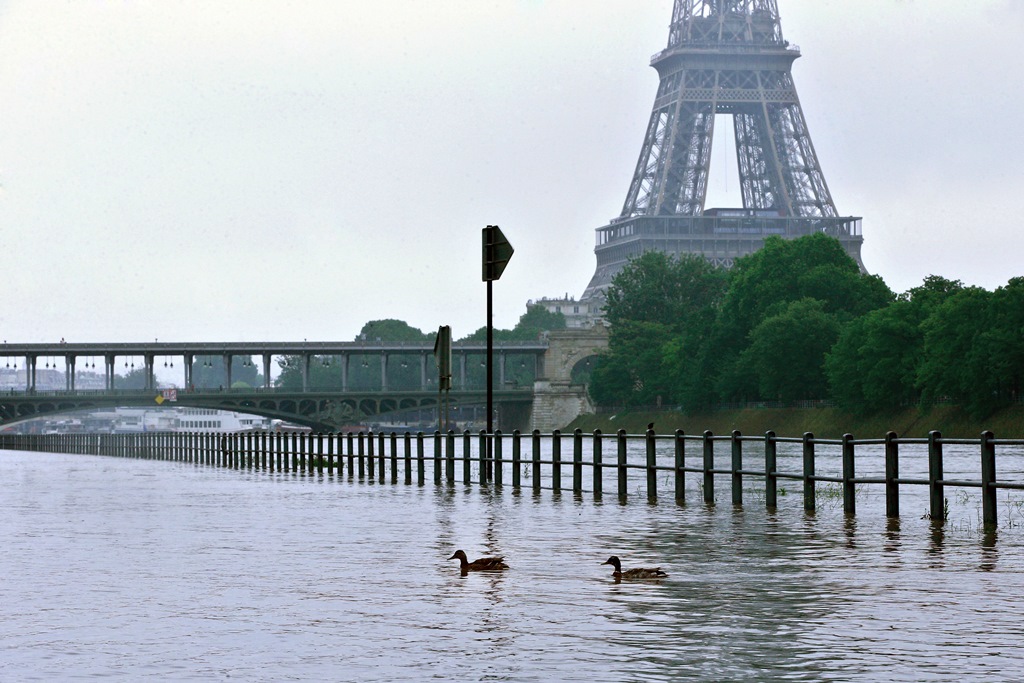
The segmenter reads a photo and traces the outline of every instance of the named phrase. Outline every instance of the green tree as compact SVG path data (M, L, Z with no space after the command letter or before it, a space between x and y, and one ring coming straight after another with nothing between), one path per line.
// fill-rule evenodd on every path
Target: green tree
M649 405L660 401L694 403L700 369L695 359L699 358L725 288L725 273L702 257L689 255L679 258L660 252L648 252L629 262L614 278L608 291L605 315L610 324L609 348L591 374L590 395L598 404Z
M355 340L369 341L400 342L404 341L419 342L433 340L434 333L425 333L403 321L392 319L384 319L366 322Z
M857 414L870 414L894 409L917 402L920 397L918 378L919 366L923 358L924 332L922 325L933 309L951 295L964 287L961 283L930 275L922 285L900 295L894 304L870 312L844 326L839 339L826 359L826 372L829 378L830 394L842 408Z
M918 385L922 391L922 399L925 403L945 399L953 400L963 405L976 417L983 417L992 407L992 401L988 395L992 381L988 376L991 370L985 366L986 357L978 343L984 329L992 318L993 308L993 294L981 288L969 287L953 294L933 310L923 324L924 337L923 358L918 371Z
M403 321L392 319L383 319L366 322L354 341L381 342L433 342L434 334L425 333ZM349 389L359 391L379 390L381 386L383 356L378 352L362 354L350 354L347 368L347 385ZM309 359L307 385L310 390L323 391L340 389L343 385L344 357L317 354ZM419 353L389 353L387 377L389 389L419 389L421 381ZM280 371L275 385L281 388L296 391L303 388L303 359L301 355L281 357L278 362Z
M824 398L827 394L827 382L823 366L825 356L839 335L839 325L834 314L827 313L821 300L804 298L787 304L779 313L765 317L751 332L748 345L742 356L742 362L756 378L759 394L762 398L786 401Z
M207 389L226 388L228 384L223 356L194 356L191 371L191 382L197 389ZM251 356L232 356L231 365L232 385L255 387L262 386L263 381L262 376Z
M495 341L528 341L537 340L542 332L549 331L561 330L566 328L566 320L563 313L548 311L543 305L533 304L528 306L526 312L522 315L514 328L510 330L506 330L497 328L493 330L493 337ZM486 327L481 327L459 340L467 341L486 342Z
M939 399L953 399L966 408L973 417L980 419L1020 398L1024 373L1024 278L1014 278L994 292L972 287L956 293L934 309L924 323L924 357L918 373L918 381L925 403Z
M841 325L868 312L888 305L895 297L880 278L861 274L857 265L837 240L824 234L817 233L793 240L769 237L761 250L737 260L729 275L728 289L717 321L709 339L703 359L705 376L713 378L717 400L738 400L751 397L751 390L760 391L760 381L754 376L751 356L743 353L751 341L750 334L764 319L781 314L791 303L808 298L821 302L821 310Z
M673 340L673 334L667 325L641 321L623 321L611 330L609 351L603 356L591 374L589 392L593 400L602 405L647 406L670 400L673 394L671 375L667 370L665 347Z
M725 289L726 273L701 256L686 254L678 258L660 251L648 251L628 263L614 278L608 290L604 314L612 328L624 321L657 323L676 330L685 329L695 316L702 317L719 305Z
M124 375L116 375L114 382L115 389L129 391L140 391L146 389L147 379L147 374L144 366L128 368Z

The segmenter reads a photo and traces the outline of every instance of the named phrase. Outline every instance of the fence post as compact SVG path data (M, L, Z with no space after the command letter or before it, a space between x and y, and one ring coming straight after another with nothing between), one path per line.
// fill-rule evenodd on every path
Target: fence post
M541 448L540 437L540 431L535 429L532 434L532 468L533 490L538 492L541 487L541 475L540 452Z
M653 429L648 429L645 435L646 457L646 483L648 500L653 501L657 500L656 435Z
M424 435L422 431L418 431L416 436L417 484L421 486L425 485L425 468Z
M322 475L324 467L324 448L323 433L318 431L316 439L317 461L316 467L318 474Z
M928 436L929 480L930 502L929 516L933 520L945 520L945 511L944 487L941 482L943 478L943 448L941 440L941 432L937 430L931 430Z
M479 472L479 483L482 487L487 484L486 460L486 453L488 449L487 438L487 431L483 429L479 431L478 438Z
M454 430L448 430L445 442L445 474L447 483L454 484L455 478L455 434Z
M384 482L385 474L386 448L385 450L385 435L384 431L368 435L368 457L375 458L375 465L377 469L377 474L378 480L382 483ZM372 479L374 476L374 466L368 467L368 474ZM376 436L376 446L373 445L374 436Z
M703 494L704 502L708 504L714 504L714 476L712 471L714 468L714 449L713 434L710 430L706 430L703 435L703 486L704 490Z
M582 429L576 428L573 435L573 493L579 493L582 491Z
M618 496L623 500L627 495L627 447L626 432L623 428L617 431L617 468Z
M397 484L398 480L398 451L397 436L396 432L392 431L389 436L390 444L391 484ZM383 434L381 438L383 442Z
M470 430L466 429L463 433L463 483L467 485L471 484L471 454L472 442Z
M777 448L776 433L769 429L765 434L765 468L766 478L765 482L766 506L769 510L774 510L777 506Z
M845 433L842 438L843 493L844 513L848 515L854 515L856 511L855 492L855 448L853 442L853 434Z
M603 436L601 430L595 430L593 434L593 454L592 473L594 494L595 498L600 498L603 494Z
M494 431L493 450L494 459L493 468L493 482L496 487L503 487L503 435L500 429Z
M405 471L404 482L407 485L411 485L412 481L412 444L411 433L406 431L403 438L404 456L404 467Z
M358 476L362 480L365 476L365 435L361 430L357 435L357 454Z
M348 477L352 478L354 470L354 464L356 448L355 447L355 440L356 436L353 432L349 431L346 436L347 466Z
M512 485L514 490L518 490L521 486L521 431L517 429L513 431L512 440Z
M685 503L685 444L684 431L680 429L675 431L674 452L675 456L674 489L676 503Z
M371 429L366 435L366 448L367 470L367 476L371 479L373 479L376 472L376 464L375 460L376 452L376 447L374 441L375 434ZM380 457L384 457L382 453Z
M898 456L898 436L894 431L888 431L885 437L885 464L886 516L890 518L899 517L899 488L898 479L899 475Z
M385 431L378 432L378 446L377 450L378 456L378 479L382 484L385 480L386 445L386 440Z
M440 484L442 480L442 472L441 468L442 456L442 435L440 431L435 431L434 434L433 476L435 484Z
M335 448L336 436L334 432L328 432L326 436L327 460L327 469L330 476L340 475L340 466L341 460L339 455L336 463L335 458Z
M556 429L552 434L552 489L557 492L561 491L561 466L562 462L561 457L561 431Z
M815 510L815 454L813 436L812 432L805 432L803 436L803 486L804 508L807 512Z
M733 430L731 437L731 465L732 473L731 477L732 491L732 501L733 505L742 505L742 487L743 475L740 473L742 469L742 449L741 432L737 430Z
M994 436L991 431L983 431L980 440L981 462L983 522L986 531L993 531L997 525L997 490L995 487L996 477L995 447L993 442Z

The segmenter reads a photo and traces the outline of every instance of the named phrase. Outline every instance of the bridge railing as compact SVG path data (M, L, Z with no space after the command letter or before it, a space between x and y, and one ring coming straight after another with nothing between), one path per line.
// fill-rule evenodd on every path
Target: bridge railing
M292 394L336 393L386 395L398 393L434 395L438 393L436 389L404 388L379 388L361 389L349 388L343 391L341 387L310 387L305 389L299 388L271 387L196 387L191 389L176 388L177 396L206 395ZM0 388L0 396L35 398L66 397L126 397L151 399L162 393L165 389L104 389L46 390L18 388ZM532 385L522 386L507 383L497 391L530 393L534 390ZM454 387L450 392L457 394L461 392L478 393L486 391L484 386Z
M741 506L754 496L771 509L778 507L788 481L799 483L803 510L813 511L822 499L841 500L843 513L854 516L865 487L874 486L883 491L885 516L900 517L902 493L915 486L927 493L927 517L941 521L950 515L946 488L980 492L980 523L987 529L997 525L997 493L1024 490L1024 482L996 478L996 453L1010 459L1012 472L1023 473L1024 439L997 439L988 431L973 439L947 439L935 430L926 438L899 438L893 431L877 439L820 439L807 432L800 437L781 437L770 431L758 436L699 434L604 434L599 431L585 435L578 429L572 434L456 432L426 434L370 432L321 434L254 431L227 434L183 432L103 434L0 435L0 449L100 455L165 460L227 468L356 477L424 484L429 470L434 484L469 484L602 495L612 494L624 501L638 496L654 502L663 496L682 504L687 500L686 475L696 475L701 502L715 505L720 480L727 479L731 504ZM1007 503L1008 512L1024 521L1024 503ZM744 448L753 445L758 448L756 466ZM760 481L763 488L749 488L750 480ZM945 457L949 448L956 449L955 457Z

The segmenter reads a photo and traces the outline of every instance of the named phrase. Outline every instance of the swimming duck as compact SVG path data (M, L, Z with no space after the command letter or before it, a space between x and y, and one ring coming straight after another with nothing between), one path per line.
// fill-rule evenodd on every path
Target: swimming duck
M504 570L510 568L504 562L502 557L487 557L477 559L469 563L467 556L463 550L457 550L449 559L460 559L460 567L462 572L473 571L485 571Z
M613 566L614 570L612 576L616 579L655 579L669 576L659 568L635 568L622 571L620 559L616 556L612 556L602 564L609 564Z

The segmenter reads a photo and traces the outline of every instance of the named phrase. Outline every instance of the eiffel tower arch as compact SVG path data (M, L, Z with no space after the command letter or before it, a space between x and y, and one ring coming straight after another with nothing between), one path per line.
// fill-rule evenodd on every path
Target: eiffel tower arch
M811 140L792 76L792 63L801 56L799 48L784 39L776 0L675 0L667 48L653 56L651 63L661 78L637 164L620 216L597 230L597 269L581 299L601 302L613 276L632 258L651 250L680 254L700 254L719 265L730 267L735 259L758 250L769 235L793 238L821 231L837 237L861 268L861 218L838 215ZM743 207L714 209L705 206L715 124L717 114L731 115Z

